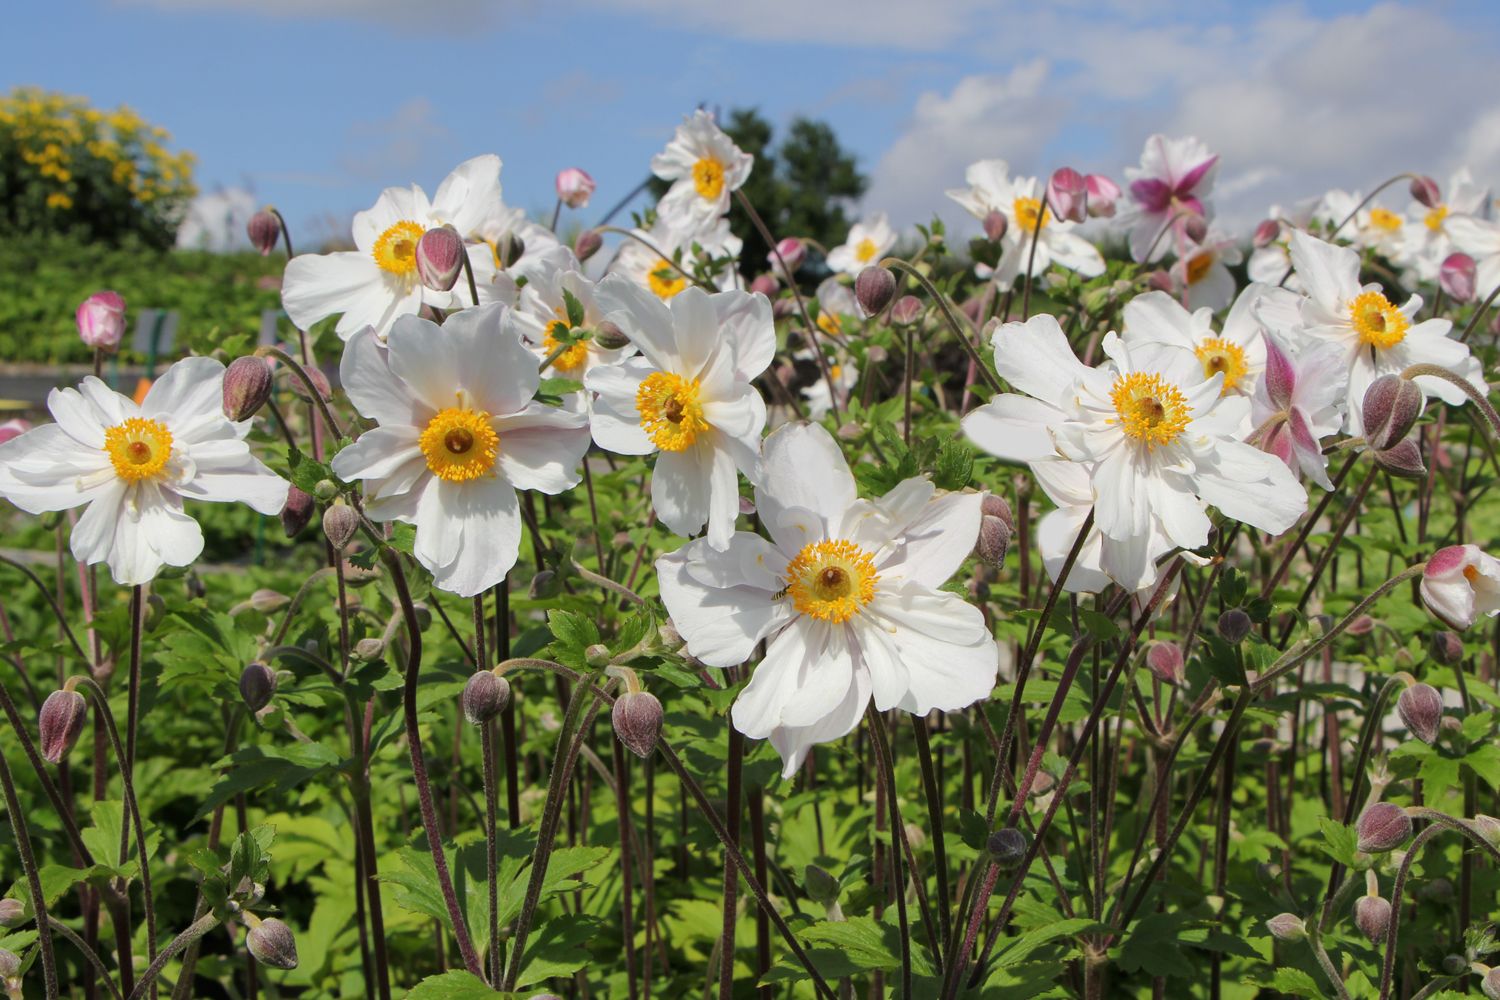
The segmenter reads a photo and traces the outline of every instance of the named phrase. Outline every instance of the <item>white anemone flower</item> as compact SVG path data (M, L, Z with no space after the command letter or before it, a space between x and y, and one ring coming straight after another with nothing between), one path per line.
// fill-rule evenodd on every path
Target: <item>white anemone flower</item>
M1436 206L1429 207L1415 201L1409 206L1396 249L1396 262L1402 266L1412 268L1422 281L1435 282L1438 277L1442 263L1456 248L1448 220L1463 216L1490 217L1490 190L1475 183L1468 168L1462 168L1453 174L1445 191L1446 198Z
M754 157L741 151L717 125L712 114L700 109L686 118L664 150L652 158L651 169L657 177L673 183L658 205L658 214L679 228L695 231L711 228L729 209L731 194L742 186L752 170Z
M364 480L365 512L375 521L402 521L416 526L414 555L433 575L437 588L470 597L502 581L516 560L522 528L516 488L558 494L579 482L579 464L589 445L586 415L541 404L534 399L540 380L536 359L521 342L517 320L506 305L493 304L453 313L441 326L410 315L396 321L384 346L371 330L361 333L347 345L339 368L343 387L359 413L379 423L333 457L332 469L342 480Z
M627 238L621 245L609 272L622 275L663 301L671 299L693 283L687 274L698 274L698 266L714 259L738 258L743 242L731 233L727 219L721 219L706 229L693 232L675 225L660 216L650 230L633 230L634 238ZM721 271L716 280L720 288L731 287L737 276L732 264Z
M1129 237L1133 259L1157 261L1170 252L1175 252L1186 238L1187 219L1195 214L1208 221L1213 218L1213 207L1208 200L1218 171L1219 158L1195 137L1170 138L1157 133L1146 140L1139 167L1126 167L1124 171L1134 208L1121 218L1132 227Z
M659 452L651 480L653 506L659 519L675 533L691 537L707 527L707 540L720 550L729 544L739 510L738 471L755 484L761 476L760 439L767 417L765 402L751 383L770 365L777 347L770 303L764 296L735 290L710 294L692 285L666 303L621 276L610 275L598 285L597 300L609 319L641 352L617 365L594 367L584 379L585 388L596 393L591 423L594 441L605 450L634 456Z
M1469 255L1475 261L1475 292L1481 301L1500 287L1500 222L1469 216L1458 216L1448 220L1447 227L1453 238L1455 250Z
M1224 322L1222 333L1215 331L1212 322L1213 311L1208 306L1189 312L1173 296L1161 291L1147 292L1132 299L1124 308L1122 338L1127 346L1154 344L1175 347L1190 352L1202 366L1204 379L1222 374L1222 393L1250 395L1265 366L1264 323L1285 327L1296 324L1301 298L1287 290L1263 284L1251 284L1239 295Z
M832 249L826 259L827 266L836 273L857 275L867 267L877 264L894 246L897 241L897 234L890 224L887 214L883 212L855 223L851 226L844 243Z
M1423 301L1415 295L1399 308L1387 298L1378 284L1359 284L1360 259L1356 251L1324 242L1298 231L1292 235L1292 259L1309 297L1303 302L1300 332L1305 338L1341 344L1349 369L1349 399L1361 401L1372 380L1384 373L1398 373L1418 363L1440 366L1471 382L1482 393L1487 391L1479 361L1472 357L1466 345L1450 337L1451 323L1447 318L1412 322ZM1428 396L1436 396L1453 406L1467 401L1461 390L1444 380L1423 375L1415 380ZM1363 433L1359 405L1347 408L1345 427L1352 434Z
M1044 183L1033 177L1009 177L1007 163L1002 160L984 160L969 165L964 176L970 188L949 190L945 193L981 221L994 211L1006 217L1006 229L1001 239L1002 253L992 275L1002 288L1009 288L1031 265L1030 274L1034 277L1043 273L1054 263L1088 278L1104 273L1105 264L1101 254L1091 243L1074 233L1075 223L1058 219L1050 209L1043 206ZM1033 257L1032 249L1034 235L1036 246Z
M1419 590L1423 601L1431 612L1448 627L1461 631L1472 627L1480 616L1494 618L1500 614L1500 561L1472 543L1446 547L1435 552L1425 566Z
M298 255L288 262L283 276L282 303L293 323L303 330L327 317L340 313L335 331L346 341L368 325L383 339L399 316L416 315L425 304L446 311L472 305L466 279L461 278L451 291L441 293L425 287L417 274L416 246L426 230L451 224L465 239L479 239L481 227L500 201L500 157L490 154L464 161L444 180L431 200L419 186L385 189L371 208L355 214L353 226L354 251ZM475 243L466 248L477 285L490 286L495 272L494 252L485 244Z
M527 281L518 294L514 315L523 339L540 360L554 358L546 374L580 380L596 365L618 363L636 352L634 345L610 346L600 343L597 337L605 318L595 296L595 283L584 274L571 250L563 246L556 246L529 257L524 268ZM564 348L559 336L569 329L568 295L572 297L582 311L582 329L592 332L594 336Z
M969 556L980 528L982 493L939 493L925 477L905 480L879 500L857 499L855 482L836 443L823 427L798 422L777 430L765 441L765 482L756 489L756 505L771 540L749 532L736 532L723 552L699 540L656 562L663 601L691 654L710 666L727 667L750 659L758 642L767 641L766 653L731 710L732 724L750 739L769 739L783 758L783 777L792 778L814 745L838 739L856 728L872 697L877 711L900 709L917 715L962 709L990 695L997 675L998 647L978 609L941 588Z
M1169 271L1180 297L1189 309L1205 308L1216 311L1227 306L1235 297L1236 283L1228 268L1242 262L1242 254L1234 241L1210 234L1201 244L1185 246L1183 252Z
M245 440L252 423L228 421L223 412L222 388L225 366L212 358L194 357L177 362L155 381L140 405L90 375L76 388L53 389L47 403L55 421L20 434L0 445L0 495L31 514L88 506L71 532L71 553L82 564L108 563L114 581L122 585L146 584L165 566L188 566L200 555L204 542L199 524L184 512L184 499L244 503L266 516L281 512L290 487L252 455Z
M1157 578L1155 541L1164 535L1174 545L1190 551L1206 545L1210 523L1205 507L1212 504L1225 515L1274 534L1288 529L1307 508L1306 492L1281 461L1239 440L1248 422L1249 400L1236 395L1222 396L1222 375L1205 378L1202 364L1191 352L1157 344L1127 345L1111 332L1101 343L1107 360L1097 368L1087 368L1075 356L1054 316L1044 315L1000 327L993 336L997 372L1022 394L1002 394L969 414L962 423L966 434L977 446L1001 458L1028 463L1064 459L1083 465L1088 473L1097 528L1102 532L1100 568L1125 589L1140 590Z

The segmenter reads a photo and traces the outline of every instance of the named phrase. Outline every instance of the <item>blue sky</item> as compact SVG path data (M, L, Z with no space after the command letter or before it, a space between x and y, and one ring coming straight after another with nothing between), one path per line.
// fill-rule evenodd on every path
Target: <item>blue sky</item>
M1484 181L1500 175L1500 76L1493 55L1500 5L1479 1L1255 5L1211 0L1061 0L1049 4L935 0L919 7L900 0L767 0L754 4L675 0L50 0L12 8L0 87L28 84L85 96L98 105L130 104L199 156L200 188L238 187L280 207L311 243L337 232L386 185L417 182L431 191L450 167L477 152L501 154L506 201L534 211L550 210L555 170L580 165L598 180L597 211L637 183L681 116L698 104L759 107L778 125L799 114L828 120L874 182L866 205L908 223L948 209L941 191L960 184L965 163L998 155L1021 171L1044 172L1062 163L1119 176L1150 132L1196 133L1225 154L1220 183L1231 215L1251 220L1273 202L1317 193L1330 184L1362 188L1395 171L1416 167L1439 176L1466 161Z

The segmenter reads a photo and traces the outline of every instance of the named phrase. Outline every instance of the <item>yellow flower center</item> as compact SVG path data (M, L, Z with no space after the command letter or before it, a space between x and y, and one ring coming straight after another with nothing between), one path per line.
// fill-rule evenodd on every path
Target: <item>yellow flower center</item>
M686 286L686 278L669 262L662 258L657 267L648 272L647 279L648 288L661 299L666 300L671 298L681 292Z
M863 238L855 245L854 252L857 261L862 264L867 264L878 254L878 246L870 238Z
M1112 389L1111 400L1115 406L1122 429L1130 437L1146 442L1150 448L1170 443L1182 433L1191 419L1191 411L1181 391L1157 374L1138 372L1118 377Z
M841 378L843 373L842 365L836 364L831 365L829 371L832 379L837 380Z
M379 236L372 251L373 258L382 269L393 274L404 276L413 273L416 267L415 256L417 244L426 230L415 221L403 220L392 225Z
M439 411L428 423L419 438L419 444L431 472L440 479L452 482L465 482L490 473L495 465L499 438L489 421L489 413L462 407L453 407Z
M1424 224L1430 231L1437 232L1441 230L1449 211L1448 206L1440 204L1427 212L1424 217Z
M872 600L878 577L870 554L857 544L844 540L814 542L806 545L788 565L786 570L787 592L798 612L832 623L843 623Z
M659 448L666 451L680 452L691 446L699 434L710 427L705 420L699 396L700 386L698 380L688 380L671 373L655 372L642 381L635 398L642 428Z
M831 336L839 336L842 331L841 321L837 315L831 312L824 311L820 313L816 321L817 327Z
M1370 222L1372 226L1389 233L1399 230L1403 224L1400 216L1386 208L1376 207L1370 211Z
M172 454L173 435L162 422L146 418L132 417L119 424L106 429L104 449L108 454L116 475L130 483L160 476Z
M722 195L724 184L724 164L716 158L709 156L698 160L693 166L692 175L695 188L699 196L707 200L716 200Z
M1247 374L1248 366L1244 351L1240 346L1227 340L1219 338L1207 338L1195 350L1195 354L1202 364L1205 376L1209 378L1220 373L1224 375L1221 395L1228 395Z
M1204 279L1210 271L1215 260L1215 254L1210 251L1197 254L1189 258L1186 264L1185 271L1187 285L1195 285Z
M1403 340L1410 325L1410 320L1379 291L1366 291L1358 295L1350 304L1351 322L1362 343L1381 349L1388 349L1398 344Z
M563 372L575 370L584 364L587 359L588 349L587 343L582 341L567 346L552 362L552 367ZM543 344L545 355L549 357L564 345L560 335L566 334L570 328L565 319L561 317L549 324L545 330Z
M1044 228L1051 219L1050 210L1043 209L1041 201L1035 198L1027 197L1016 197L1013 203L1013 213L1015 217L1016 224L1023 233L1032 233L1040 227Z

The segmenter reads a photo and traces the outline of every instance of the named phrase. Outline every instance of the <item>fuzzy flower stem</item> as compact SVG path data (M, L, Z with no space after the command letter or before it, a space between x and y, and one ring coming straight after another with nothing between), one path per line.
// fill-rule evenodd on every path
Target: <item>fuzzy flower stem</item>
M1500 285L1498 285L1483 301L1475 310L1470 319L1457 339L1461 342L1465 342L1476 327L1489 308L1500 295Z
M215 928L220 922L219 918L210 912L197 920L177 936L164 950L159 953L142 975L141 979L129 996L129 1000L140 1000L148 985L154 986L155 981L170 959L191 943L198 940Z
M1481 392L1472 383L1444 367L1431 364L1418 364L1407 367L1401 374L1402 379L1411 379L1423 376L1439 378L1455 386L1469 398L1484 416L1492 438L1500 439L1500 415Z
M117 1000L122 1000L122 995L110 975L106 966L95 950L88 945L76 932L49 914L46 919L50 930L74 946L89 964L99 980L103 981L113 997Z
M979 352L965 332L946 297L942 295L921 271L906 261L891 256L880 261L880 266L895 268L913 277L933 301L939 305L949 329L977 366L977 371L992 391L999 392L1002 388L999 378L983 360Z
M56 599L36 574L27 565L0 554L0 563L8 564L21 571L36 587L47 602L64 633L80 659L87 665L91 662L88 655L74 634Z
M653 253L685 279L710 293L718 291L711 284L698 278L685 269L670 257L648 240L632 231L612 226L602 225L597 227L597 231L603 233L610 233L622 236L637 242Z
M35 857L33 853L26 817L18 800L11 770L0 753L0 784L3 788L6 809L29 890L37 926L39 951L43 968L45 989L48 1000L57 1000L59 993L55 956L45 898Z
M302 383L315 403L324 420L337 438L345 437L342 427L333 416L321 394L304 367L284 352L274 347L264 346L256 349L255 355L261 357L270 357L287 366Z
M1391 995L1396 951L1406 881L1412 864L1420 855L1425 844L1444 829L1443 825L1433 824L1418 833L1408 848L1398 871L1392 892L1390 922L1386 937L1379 991L1379 1000L1387 1000Z

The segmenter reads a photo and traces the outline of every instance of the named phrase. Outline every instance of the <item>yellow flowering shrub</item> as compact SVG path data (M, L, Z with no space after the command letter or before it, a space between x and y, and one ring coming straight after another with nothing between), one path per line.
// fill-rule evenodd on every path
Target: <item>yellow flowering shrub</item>
M131 108L96 109L83 99L21 86L0 99L0 233L65 233L116 244L133 237L153 245L168 246L195 190L192 179L193 154L168 149L169 133L145 121Z

